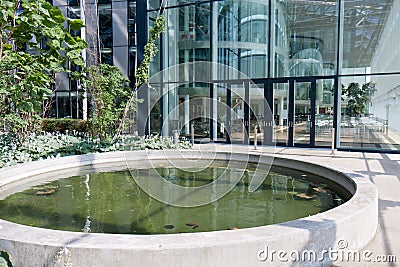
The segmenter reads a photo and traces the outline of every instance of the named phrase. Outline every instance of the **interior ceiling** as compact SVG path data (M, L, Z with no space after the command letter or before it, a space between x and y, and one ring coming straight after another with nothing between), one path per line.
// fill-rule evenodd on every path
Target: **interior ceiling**
M392 7L393 0L385 0L381 1L375 0L343 0L344 7L343 40L343 67L347 68L366 67L370 66L372 58L380 39L383 30ZM323 56L325 63L336 62L336 49L337 39L335 27L337 23L338 9L336 0L324 1L316 1L286 0L285 2L289 11L289 15L292 22L291 28L295 30L297 35L320 38L324 43Z

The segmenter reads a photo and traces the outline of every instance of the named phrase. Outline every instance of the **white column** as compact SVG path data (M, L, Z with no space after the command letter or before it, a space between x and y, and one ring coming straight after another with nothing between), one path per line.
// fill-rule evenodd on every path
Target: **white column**
M213 16L213 25L211 25L212 29L212 33L213 35L211 39L212 41L211 45L212 47L211 52L212 50L211 60L212 64L217 64L218 60L218 2L212 2L213 7L211 16ZM211 114L213 121L213 134L212 138L213 140L217 140L218 132L217 122L218 116L217 87L215 84L213 87L213 98L212 102L213 108L212 107L213 113L214 114ZM217 71L218 71L214 65L211 75L211 79L216 79L218 78Z
M83 120L87 120L88 116L88 105L86 88L82 87L84 88L77 88L79 89L83 89L84 92L83 93L82 108ZM80 0L80 20L81 18L83 24L86 25L85 8L85 2L84 0ZM81 32L81 39L87 41L86 36L86 29L84 28L82 28L80 32ZM87 48L83 49L81 54L84 62L86 67L86 49ZM77 98L79 98L79 93L78 96Z

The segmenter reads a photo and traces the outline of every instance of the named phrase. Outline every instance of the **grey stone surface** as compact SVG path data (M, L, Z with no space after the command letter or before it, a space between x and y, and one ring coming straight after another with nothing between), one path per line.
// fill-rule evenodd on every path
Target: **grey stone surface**
M325 157L326 151L320 153L308 152L312 156L307 156L306 151L289 150L284 153L280 151L262 150L252 151L247 147L237 145L233 156L235 160L257 160L261 155L263 160L270 161L275 152L274 163L283 166L290 166L321 174L355 192L354 196L349 201L334 209L309 217L279 224L232 231L222 231L198 233L145 236L141 235L97 234L76 233L29 227L0 220L0 250L5 250L10 253L16 266L53 266L55 262L61 266L69 262L73 266L257 266L329 266L332 260L322 251L331 249L340 251L339 246L344 239L349 250L360 250L374 237L378 223L378 197L376 189L366 173L349 171L353 169L333 160L334 156ZM199 146L191 151L144 151L108 153L68 157L25 164L0 170L0 198L24 187L50 177L64 177L74 175L81 172L120 169L126 167L126 162L139 162L142 167L146 167L145 162L151 162L165 155L173 158L183 154L192 158L230 158L229 146ZM287 260L291 251L300 253L313 251L317 254L315 260L293 262L280 260L279 256ZM267 248L269 258L264 261L258 259L266 256ZM320 261L321 255L326 256Z

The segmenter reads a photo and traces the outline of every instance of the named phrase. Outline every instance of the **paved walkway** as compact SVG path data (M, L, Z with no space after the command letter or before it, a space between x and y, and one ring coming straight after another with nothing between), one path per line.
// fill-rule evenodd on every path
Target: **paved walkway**
M372 262L368 263L364 261L359 263L338 263L334 266L376 266L380 267L389 266L400 266L400 154L387 154L371 153L349 152L338 151L331 155L331 150L327 149L310 149L288 148L281 148L277 147L274 152L278 155L282 154L299 159L303 159L321 164L337 165L350 170L364 174L375 184L378 190L379 198L379 224L377 232L373 240L364 248L363 252L368 250L373 253L371 257L380 256L383 261L386 255L392 255L396 256L396 262ZM225 151L267 153L271 153L271 149L258 148L256 151L253 146L233 145L235 146L227 145L201 144L203 145L195 145L194 149L199 149L203 151Z

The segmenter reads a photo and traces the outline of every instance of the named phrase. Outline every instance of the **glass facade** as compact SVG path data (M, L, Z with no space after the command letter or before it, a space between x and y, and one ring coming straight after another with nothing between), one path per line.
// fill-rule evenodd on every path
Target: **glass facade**
M326 1L254 0L193 1L184 0L170 0L163 11L167 21L166 30L162 35L159 45L160 53L152 63L152 74L163 72L161 76L153 80L158 89L153 97L158 104L151 108L151 118L157 118L157 123L149 123L148 133L170 135L175 129L182 136L190 137L192 124L196 139L227 142L252 143L256 136L258 142L288 146L331 146L333 136L336 148L388 151L400 151L400 121L392 115L399 110L400 96L400 52L395 48L400 39L394 32L400 25L400 21L397 15L400 11L400 4L395 1L364 1L330 0ZM159 1L149 1L148 6L150 27L159 11ZM350 92L356 87L364 97L353 97ZM209 69L203 70L199 62L210 62Z
M136 0L103 0L99 1L61 0L53 1L53 5L57 5L65 16L72 19L82 19L87 26L79 31L70 31L71 35L80 37L88 42L88 48L83 54L88 65L98 62L115 65L119 67L122 73L132 81L135 79L135 69L137 65L137 43L136 32L137 28L136 17ZM58 73L56 79L57 81L54 90L53 96L43 105L45 113L50 117L61 118L86 118L91 109L91 102L77 82L72 80L70 76L66 73ZM75 65L68 68L75 71L79 71Z

